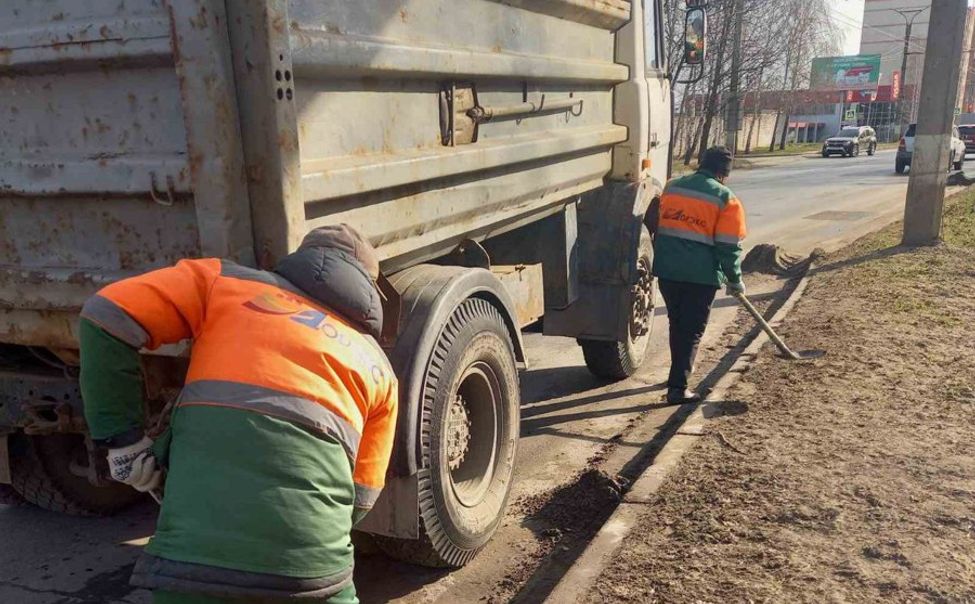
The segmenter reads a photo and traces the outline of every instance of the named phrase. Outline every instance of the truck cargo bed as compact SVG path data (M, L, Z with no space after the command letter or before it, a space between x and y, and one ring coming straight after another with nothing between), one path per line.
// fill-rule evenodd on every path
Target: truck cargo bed
M294 247L310 227L344 221L363 231L376 245L389 272L450 252L461 240L489 238L557 212L573 196L601 185L612 167L612 147L627 139L627 128L613 123L613 87L628 77L628 68L614 62L614 31L629 17L628 1L403 0L382 2L323 1L105 0L35 2L11 0L0 14L0 315L0 342L55 347L74 347L74 315L86 297L107 282L191 256L220 256L266 266ZM541 110L479 123L476 140L450 140L443 128L453 107L450 91L484 109L531 105Z

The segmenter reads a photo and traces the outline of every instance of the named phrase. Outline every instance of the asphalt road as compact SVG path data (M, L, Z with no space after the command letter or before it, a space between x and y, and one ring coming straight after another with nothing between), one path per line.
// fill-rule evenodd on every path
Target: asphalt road
M728 183L745 205L749 228L748 244L776 243L795 253L807 253L816 247L835 247L873 230L878 226L900 218L903 213L908 177L894 172L895 150L877 152L874 156L814 158L802 157L774 167L734 172Z
M659 310L647 366L637 377L622 383L606 385L589 376L574 340L526 334L531 369L522 374L522 435L513 500L547 492L569 480L602 445L613 439L643 411L651 425L662 425L673 410L660 404L666 364L666 321ZM155 510L151 503L111 519L79 519L56 516L30 507L0 507L0 603L47 604L148 603L150 594L127 587L127 576L140 547L151 534ZM894 175L892 150L871 157L816 159L806 158L790 159L775 167L737 171L728 182L745 204L750 230L749 243L774 242L792 251L805 252L815 247L836 247L901 216L907 177ZM474 601L491 592L500 577L519 561L517 544L528 541L529 528L515 519L507 521L486 551L465 569L449 574L417 570L374 555L359 561L356 575L363 601ZM735 307L729 299L718 299L705 346L720 346L717 335L733 320ZM638 449L641 443L621 443L622 452Z

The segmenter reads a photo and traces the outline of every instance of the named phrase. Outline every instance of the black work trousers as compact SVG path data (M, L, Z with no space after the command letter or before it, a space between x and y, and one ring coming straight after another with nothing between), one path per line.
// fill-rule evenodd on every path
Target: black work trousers
M667 384L669 389L686 389L692 371L699 344L708 323L711 307L717 291L715 286L660 279L656 282L667 306L669 322L669 340L671 355L671 366Z

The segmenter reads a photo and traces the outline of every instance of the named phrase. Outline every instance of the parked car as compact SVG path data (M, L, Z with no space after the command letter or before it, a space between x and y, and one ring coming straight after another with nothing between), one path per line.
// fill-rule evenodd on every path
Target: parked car
M959 136L965 144L967 154L968 153L975 153L975 124L971 124L967 125L958 125Z
M895 161L895 171L902 175L911 164L916 133L916 124L910 124L900 140ZM966 143L961 140L959 129L956 125L952 130L949 153L949 162L948 169L962 170L965 159L966 149Z
M870 126L845 126L834 136L829 138L824 142L821 153L824 158L834 154L838 154L853 157L859 155L861 150L866 150L868 155L874 155L877 145L877 139L875 131Z

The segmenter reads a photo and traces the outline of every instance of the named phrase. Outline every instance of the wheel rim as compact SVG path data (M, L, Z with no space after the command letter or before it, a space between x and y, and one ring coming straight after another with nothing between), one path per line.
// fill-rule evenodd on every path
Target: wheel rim
M637 281L632 290L632 304L629 334L631 342L637 343L649 336L654 306L653 297L653 278L649 258L640 256L637 266Z
M448 472L451 489L458 502L465 507L474 507L484 500L489 491L495 474L501 434L500 416L498 412L502 394L499 381L493 369L485 362L475 362L464 372L447 414L447 424L444 433L444 450L447 454Z

